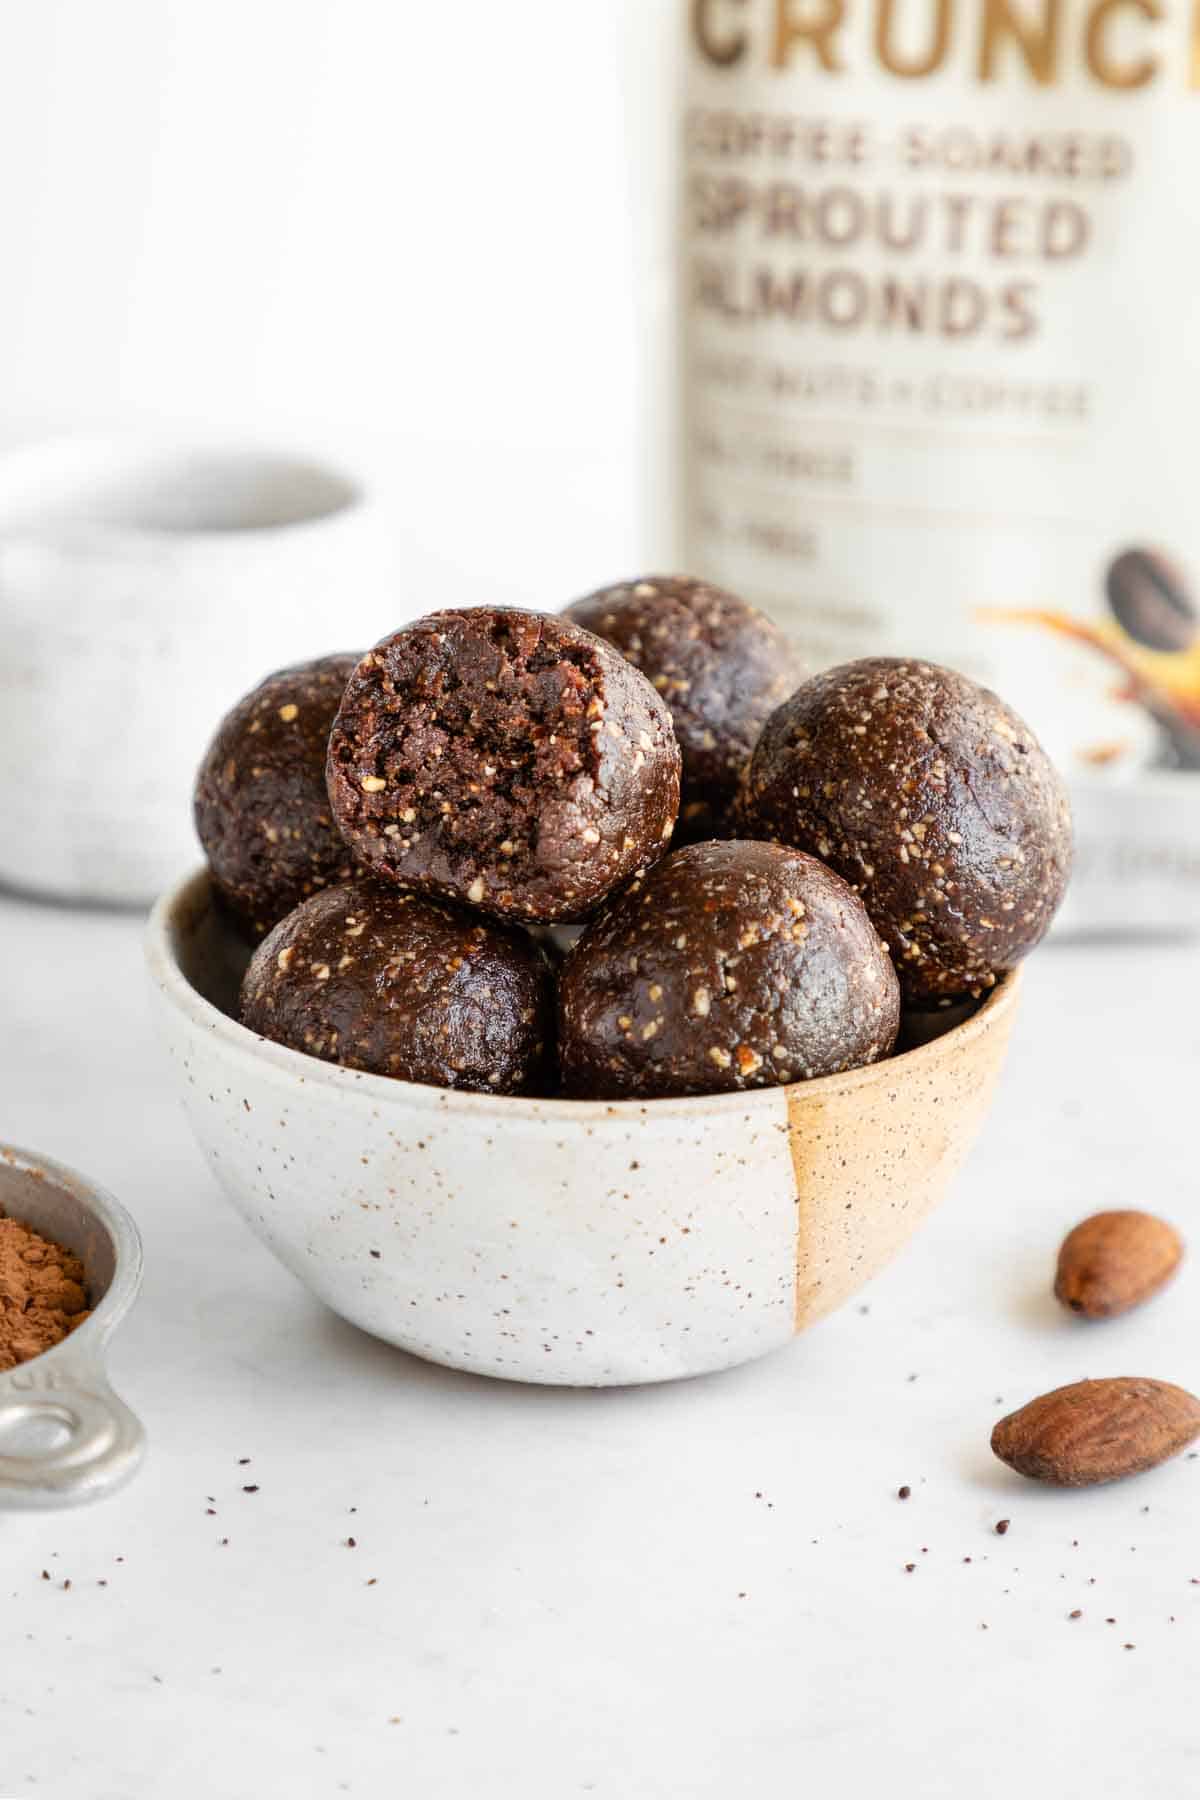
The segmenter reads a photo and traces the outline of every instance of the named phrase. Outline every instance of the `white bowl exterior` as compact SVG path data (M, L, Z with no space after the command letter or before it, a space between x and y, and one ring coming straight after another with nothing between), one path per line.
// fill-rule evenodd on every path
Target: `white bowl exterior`
M447 1092L405 1088L385 1107L368 1098L365 1079L346 1069L319 1083L243 1056L233 1069L222 1039L165 1005L159 1009L191 1123L219 1182L257 1234L309 1289L347 1320L421 1357L491 1376L555 1384L602 1385L666 1380L736 1364L788 1341L794 1330L795 1188L784 1097L739 1126L726 1114L707 1118L610 1115L597 1105L595 1123L563 1130L548 1107L464 1118Z
M198 875L161 900L149 924L148 955L160 1025L192 1127L219 1182L253 1229L310 1290L351 1323L425 1358L487 1375L554 1384L610 1385L680 1378L734 1365L778 1346L843 1302L884 1266L943 1196L983 1121L1009 1038L1019 983L1007 980L973 1020L912 1054L840 1077L775 1090L639 1105L503 1099L406 1084L326 1064L253 1036L203 996L230 1002L241 965L213 910L206 877Z

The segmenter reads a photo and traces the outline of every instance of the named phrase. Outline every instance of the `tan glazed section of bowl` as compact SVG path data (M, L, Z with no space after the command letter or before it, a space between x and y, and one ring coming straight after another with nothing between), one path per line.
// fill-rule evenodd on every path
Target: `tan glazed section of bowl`
M325 1064L256 1037L231 1016L245 955L216 916L206 875L195 875L162 899L148 927L147 957L162 1036L192 1128L221 1186L255 1232L315 1295L352 1323L419 1356L488 1375L550 1384L605 1385L672 1379L731 1366L776 1347L845 1301L890 1260L942 1197L978 1135L1005 1055L1020 990L1016 976L1003 981L972 1018L931 1043L861 1071L784 1088L669 1101L604 1103L500 1098L418 1086Z
M788 1131L796 1194L795 1330L800 1330L840 1306L891 1259L942 1198L970 1151L989 1109L1014 1023L1020 976L1015 974L1002 983L972 1019L929 1044L849 1077L795 1085L787 1089Z

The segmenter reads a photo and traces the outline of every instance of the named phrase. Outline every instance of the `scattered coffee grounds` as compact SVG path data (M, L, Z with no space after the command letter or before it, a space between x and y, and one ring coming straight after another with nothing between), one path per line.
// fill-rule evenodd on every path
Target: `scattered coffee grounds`
M0 1215L0 1371L11 1369L53 1348L88 1317L83 1264L69 1250L43 1238L17 1220Z

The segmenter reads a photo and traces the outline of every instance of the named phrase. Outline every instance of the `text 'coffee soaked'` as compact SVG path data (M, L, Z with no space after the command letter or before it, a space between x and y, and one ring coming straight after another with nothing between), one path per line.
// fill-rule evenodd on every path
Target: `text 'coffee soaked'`
M1068 918L1075 926L1173 928L1200 921L1200 533L1190 449L1200 411L1200 329L1193 275L1200 262L1200 188L1183 173L1200 165L1200 9L1172 0L810 0L694 0L687 8L687 83L682 129L683 559L690 572L734 589L784 622L813 668L874 654L921 654L996 686L1028 717L1071 781L1080 854Z

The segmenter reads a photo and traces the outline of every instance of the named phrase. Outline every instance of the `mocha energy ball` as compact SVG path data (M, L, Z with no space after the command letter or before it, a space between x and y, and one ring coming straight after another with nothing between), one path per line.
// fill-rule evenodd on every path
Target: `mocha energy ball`
M546 959L524 933L481 920L452 907L363 878L313 896L282 921L256 951L243 981L240 1016L247 1028L293 1049L356 1069L443 1087L507 1094L535 1091L544 1085L553 1032L553 985Z
M787 638L768 617L733 594L693 578L654 577L606 588L569 606L564 614L611 643L644 673L669 706L682 756L682 795L677 842L716 834L721 828L765 719L802 679L799 658Z
M680 760L667 705L639 672L590 632L556 617L517 610L481 608L434 613L387 638L363 659L350 681L329 741L328 785L336 821L360 861L385 878L504 917L544 923L585 919L611 891L664 853L678 811Z
M890 1053L900 1017L896 973L858 898L841 879L810 856L769 843L712 842L678 849L632 885L592 923L566 960L558 986L561 1071L569 1094L599 1098L686 1095L770 1086L857 1068Z
M255 943L306 896L353 873L351 853L334 825L324 776L329 734L348 679L358 660L354 655L335 655L273 673L234 707L222 721L199 769L194 796L195 825L220 899L243 933Z
M739 810L740 827L750 836L769 837L819 856L856 888L895 961L907 1004L925 1007L946 997L981 993L1032 949L1046 932L1065 891L1073 853L1069 806L1061 779L1028 726L997 697L960 674L923 662L878 657L835 668L805 683L769 719L752 760Z

